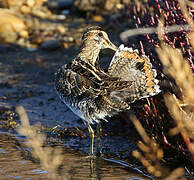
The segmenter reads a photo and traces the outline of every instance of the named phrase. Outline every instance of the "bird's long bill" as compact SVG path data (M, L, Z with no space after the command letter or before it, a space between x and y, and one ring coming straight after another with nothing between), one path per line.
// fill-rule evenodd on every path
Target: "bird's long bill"
M115 51L119 48L115 46L110 40L106 40L105 44L106 42L106 48L113 49L111 50Z

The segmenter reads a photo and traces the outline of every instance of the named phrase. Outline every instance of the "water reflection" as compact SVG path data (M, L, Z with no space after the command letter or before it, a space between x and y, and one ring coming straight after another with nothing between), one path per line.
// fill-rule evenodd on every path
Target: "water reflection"
M8 152L1 148L0 149L0 154L3 153L8 153Z
M47 175L48 171L38 170L40 169L36 169L31 171L35 174L39 174L46 173Z
M77 150L72 150L63 146L63 155L65 160L59 169L58 173L62 179L83 180L116 180L136 180L149 179L137 174L133 171L131 171L125 167L120 165L119 163L109 162L105 159L101 158L94 159L92 160L81 153ZM26 156L26 154L30 154L29 149L26 149L23 147L24 143L20 143L20 139L8 134L1 134L0 139L0 179L23 179L27 180L34 179L47 179L48 172L41 168L39 163L34 163L30 160L30 156Z

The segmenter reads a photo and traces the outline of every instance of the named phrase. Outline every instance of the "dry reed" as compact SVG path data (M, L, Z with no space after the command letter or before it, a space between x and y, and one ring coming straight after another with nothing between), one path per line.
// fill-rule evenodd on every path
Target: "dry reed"
M160 40L160 47L156 48L156 50L164 68L164 73L168 75L174 79L182 94L182 96L179 100L174 94L165 94L164 97L165 103L167 107L170 114L174 120L176 124L175 128L170 129L169 134L170 136L174 136L178 134L181 134L185 144L190 153L192 163L194 164L194 141L193 143L194 135L194 78L193 73L190 66L188 62L183 56L180 50L169 46L164 43L164 28L161 20L158 26L158 36ZM133 151L133 156L140 160L141 163L146 167L148 172L158 177L162 177L166 180L180 179L180 177L184 175L184 169L180 167L175 169L171 172L162 166L163 162L163 151L158 145L155 141L154 138L150 138L146 133L138 119L132 114L131 119L137 130L142 137L143 141L138 142L138 147L145 153L143 154L137 151ZM179 0L179 3L183 14L188 23L191 28L191 32L187 33L187 35L191 45L192 45L191 50L194 50L194 28L193 21L191 17L187 11L187 5L193 6L194 3L189 1Z
M184 174L184 169L182 168L178 168L171 172L166 168L164 167L163 156L163 150L162 150L154 139L149 137L142 126L138 119L133 115L131 115L130 118L132 121L135 127L141 136L143 140L143 142L141 141L138 142L138 145L140 149L145 153L143 154L136 150L132 152L132 155L137 158L141 162L144 167L146 167L147 171L157 177L161 177L166 180L173 180L177 179ZM184 179L183 177L182 180Z
M175 95L164 95L165 102L168 108L171 115L176 123L176 127L170 130L170 135L175 135L179 133L181 134L186 145L191 154L192 161L194 165L194 143L191 141L194 137L194 78L193 73L189 64L186 59L184 59L180 51L180 50L167 46L163 43L162 38L160 38L161 41L161 47L156 49L158 53L160 59L164 67L164 72L172 77L182 92L182 98L178 99ZM190 42L194 49L194 28L193 21L187 10L186 6L188 1L179 0L179 3L184 16L188 23L193 30L188 34ZM159 36L161 37L161 34L159 32Z
M48 171L48 178L51 179L67 179L67 177L59 177L61 176L57 175L57 171L58 167L62 164L64 158L63 157L61 153L61 149L57 148L45 147L43 147L44 142L46 138L44 134L38 132L39 130L38 128L29 124L29 120L24 108L22 106L18 106L16 109L17 113L18 113L21 120L21 124L18 128L17 131L21 134L27 137L27 141L26 144L28 147L32 147L32 155L36 158L40 160L40 164L43 169L47 171Z
M170 113L175 121L177 125L175 128L171 129L170 133L171 135L175 135L179 133L181 133L187 147L191 153L193 162L194 164L194 144L191 140L194 136L194 82L194 78L192 74L192 72L188 63L183 58L179 50L166 46L164 44L159 48L157 50L158 54L164 66L164 71L175 79L176 83L182 91L182 99L178 99L175 95L164 95L165 101Z

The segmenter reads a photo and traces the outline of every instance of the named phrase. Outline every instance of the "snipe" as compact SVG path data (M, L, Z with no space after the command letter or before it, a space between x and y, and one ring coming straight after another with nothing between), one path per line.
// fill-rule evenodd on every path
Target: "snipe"
M146 57L139 56L137 52L129 48L124 48L124 46L116 47L109 39L107 33L98 27L91 27L83 34L82 45L78 54L72 62L70 66L66 65L62 66L55 74L55 83L56 89L62 101L77 115L87 124L91 139L91 155L93 155L93 149L94 133L90 125L94 123L99 123L108 116L112 116L116 113L130 109L130 104L137 100L157 94L160 92L158 82L155 78L156 76L156 72L153 68L148 58ZM101 69L98 63L99 51L106 48L116 51L107 72Z

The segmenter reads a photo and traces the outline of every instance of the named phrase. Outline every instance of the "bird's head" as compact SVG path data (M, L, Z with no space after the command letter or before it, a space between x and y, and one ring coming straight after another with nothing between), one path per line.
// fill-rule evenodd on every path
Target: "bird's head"
M88 28L85 33L84 32L82 39L84 44L84 42L85 42L89 43L87 42L95 42L95 46L96 45L101 49L111 49L115 51L117 50L117 47L110 41L108 36L106 32L101 29L101 28L97 26L93 26L93 27Z

